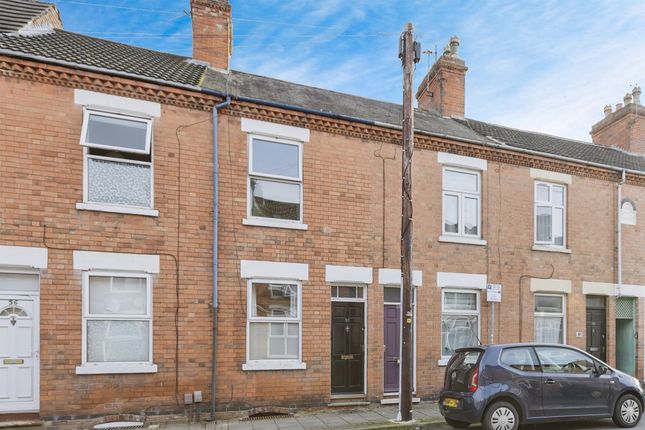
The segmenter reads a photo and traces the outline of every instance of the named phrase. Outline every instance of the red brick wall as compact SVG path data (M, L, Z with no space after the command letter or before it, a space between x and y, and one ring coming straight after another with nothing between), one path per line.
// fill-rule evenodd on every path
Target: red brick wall
M43 231L46 224L49 266L41 275L41 416L46 417L71 415L80 416L137 411L152 407L176 409L175 394L175 264L172 257L160 255L161 272L153 277L153 305L154 363L158 365L158 373L138 375L75 375L75 367L81 364L81 272L72 268L72 250L178 255L180 263L179 318L179 396L183 404L183 393L201 390L208 394L210 369L211 235L212 188L211 181L212 156L209 113L162 105L161 117L154 121L155 208L159 210L159 217L150 217L76 210L75 204L83 199L83 150L79 143L83 109L74 103L74 89L3 77L0 82L0 181L4 185L0 198L0 245L43 247ZM181 186L181 226L178 233L178 186ZM180 146L175 134L179 127ZM181 185L177 180L181 166Z
M465 76L467 69L463 60L457 57L443 56L438 59L420 85L416 95L418 103L419 109L432 109L444 116L453 116L464 117L465 109Z
M312 131L310 142L304 144L304 221L308 226L308 231L300 231L241 225L246 213L247 139L237 118L223 116L219 126L222 218L220 252L221 296L218 405L221 409L276 404L324 404L330 400L330 285L325 280L325 264L395 268L399 266L401 150L397 146ZM417 325L417 394L424 398L436 394L442 384L444 368L439 366L441 337L441 290L436 285L436 272L487 273L489 283L503 283L503 301L497 305L494 332L496 342L532 341L534 336L533 305L530 277L549 277L572 281L572 293L567 296L567 343L585 348L586 307L582 281L615 283L615 183L576 176L567 188L567 243L571 253L533 251L533 201L534 183L528 168L491 162L483 176L482 209L482 230L487 246L440 243L442 170L436 152L418 149L414 155L414 268L423 271L423 286L418 290ZM241 259L309 263L309 280L303 283L303 358L308 370L268 371L241 371L245 359L246 281L240 279L239 263ZM382 287L374 269L374 282L368 286L367 398L374 401L383 397L383 361ZM487 343L489 307L482 291L481 340ZM385 178L385 253L382 257L382 212L383 174ZM613 300L609 300L608 320L609 346L613 346ZM644 284L645 277L634 271L631 283ZM374 157L379 151L385 157L396 155L397 159L385 161L385 173L381 158ZM642 193L641 187L633 187L633 193ZM584 337L576 338L576 332L582 332Z

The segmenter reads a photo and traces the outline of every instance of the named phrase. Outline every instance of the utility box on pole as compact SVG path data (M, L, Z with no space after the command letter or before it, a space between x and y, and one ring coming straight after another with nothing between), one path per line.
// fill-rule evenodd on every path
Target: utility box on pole
M414 149L414 138L413 131L414 127L413 84L414 64L420 60L420 45L414 41L412 23L407 23L405 32L401 35L399 56L403 64L403 95L402 118L403 140L402 181L402 215L401 248L402 298L402 304L401 321L402 325L400 378L399 421L412 421L412 324L413 323L411 302L412 282L412 237L413 217L412 194L412 157Z

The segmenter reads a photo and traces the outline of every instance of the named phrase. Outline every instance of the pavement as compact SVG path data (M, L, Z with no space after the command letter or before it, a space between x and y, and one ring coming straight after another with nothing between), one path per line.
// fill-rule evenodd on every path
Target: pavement
M301 430L360 429L364 430L379 429L442 429L447 428L443 419L439 412L436 401L432 402L422 402L413 406L413 422L401 423L395 421L398 413L398 405L374 405L357 407L331 408L319 411L299 412L294 415L256 419L219 420L215 422L186 424L187 423L168 423L160 426L165 430Z

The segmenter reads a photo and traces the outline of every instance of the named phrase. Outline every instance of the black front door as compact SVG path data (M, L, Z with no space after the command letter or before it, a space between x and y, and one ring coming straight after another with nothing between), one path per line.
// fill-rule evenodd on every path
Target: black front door
M332 302L332 327L331 388L332 394L359 394L364 392L364 304L349 302Z
M586 336L587 340L586 345L586 351L590 354L603 361L606 361L606 301L605 297L599 296L587 296L586 303Z

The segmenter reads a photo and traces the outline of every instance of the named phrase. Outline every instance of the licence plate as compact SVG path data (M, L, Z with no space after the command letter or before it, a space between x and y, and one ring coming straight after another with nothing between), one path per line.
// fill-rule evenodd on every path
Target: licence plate
M443 404L445 407L454 408L458 407L459 402L457 399L447 398L443 400Z

